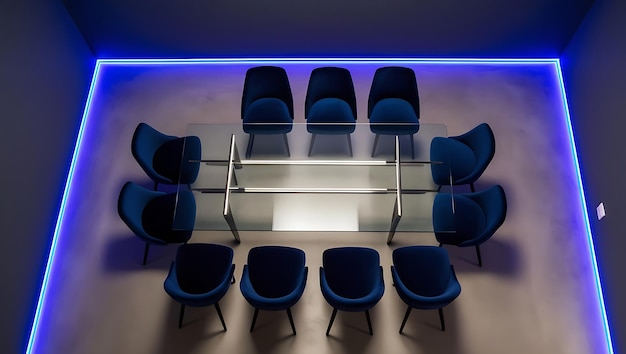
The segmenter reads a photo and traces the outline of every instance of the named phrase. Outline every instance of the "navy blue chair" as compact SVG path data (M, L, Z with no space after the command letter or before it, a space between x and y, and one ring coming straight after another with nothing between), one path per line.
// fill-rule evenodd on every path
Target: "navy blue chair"
M250 331L251 333L254 329L259 310L270 311L279 311L286 310L294 336L296 332L291 309L300 299L304 291L307 279L308 269L305 265L305 254L302 250L290 247L278 246L261 246L252 248L249 252L247 262L244 266L240 287L243 296L255 309Z
M307 122L307 131L312 134L308 156L311 155L317 134L332 135L347 135L349 155L353 156L350 134L354 132L357 117L356 98L352 77L348 69L336 67L319 67L312 71L309 79L305 103L305 118Z
M323 254L323 265L320 269L320 281L322 294L333 310L326 334L328 336L338 310L353 312L365 312L370 335L373 335L372 327L369 312L381 299L384 293L383 269L380 265L380 256L375 249L360 247L339 247L325 250Z
M190 190L179 191L177 199L176 193L166 193L147 189L132 182L127 182L121 190L118 201L118 212L121 218L125 223L141 240L145 242L145 246L142 265L146 264L150 244L164 245L174 243L186 243L191 237L195 222L196 210L195 198Z
M420 107L417 83L415 73L411 68L392 66L378 68L375 72L368 99L368 116L370 123L370 130L376 135L372 152L372 157L374 157L380 135L390 135L395 136L406 135L410 136L412 158L415 159L415 152L413 136L419 129Z
M168 295L181 304L178 327L181 329L186 306L199 307L214 305L225 332L227 328L218 303L227 292L232 282L235 266L233 262L233 250L229 247L221 245L197 243L199 244L186 244L179 246L175 260L172 264L163 286Z
M152 127L145 123L139 123L135 131L132 139L131 148L132 154L140 166L145 172L154 182L154 190L156 190L159 183L168 185L185 184L189 185L195 182L199 171L199 161L201 158L201 144L200 139L196 136L178 137L163 134Z
M433 224L436 238L441 245L455 245L461 247L475 247L478 260L478 265L482 267L482 260L479 246L490 239L505 221L507 210L507 202L504 190L500 185L494 185L479 192L465 193L438 193L435 197L433 205Z
M442 185L465 185L469 184L472 192L475 191L474 184L487 168L495 153L495 138L491 127L486 123L482 123L462 135L449 137L436 137L431 142L430 155L431 161L443 162L431 164L431 170L433 179L440 189Z
M401 333L413 308L423 310L438 309L440 321L442 331L445 331L443 308L449 304L461 294L461 287L456 277L453 266L451 265L447 251L442 248L434 246L408 246L394 250L392 255L393 263L391 270L394 286L399 296L408 306L399 331Z
M292 130L294 115L292 92L287 74L284 68L275 66L257 66L247 70L245 77L242 97L241 114L243 125L243 130L250 135L246 151L246 158L250 158L255 135L282 135L288 156L290 155L287 134Z

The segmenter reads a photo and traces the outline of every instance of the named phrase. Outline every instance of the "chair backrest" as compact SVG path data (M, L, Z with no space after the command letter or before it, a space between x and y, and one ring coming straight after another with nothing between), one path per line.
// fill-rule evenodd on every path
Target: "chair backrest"
M176 275L181 289L186 292L192 294L200 294L208 292L216 288L224 279L226 274L231 270L234 251L229 247L215 244L182 244L178 249L176 256Z
M252 248L249 252L247 261L250 280L256 292L260 295L267 298L277 298L287 295L295 289L301 276L305 268L305 252L296 248L281 246L260 246Z
M471 199L481 206L485 216L485 222L484 231L480 237L475 242L483 242L492 236L505 221L507 212L507 203L505 191L501 185L493 185L483 190L466 195Z
M187 184L195 182L200 166L198 162L188 162L191 160L201 160L201 143L199 138L195 136L183 137L178 137L164 134L145 123L140 123L135 130L132 140L131 147L131 151L134 157L142 168L150 178L160 183L176 184L180 183Z
M336 98L344 101L350 106L355 121L357 116L356 97L353 82L350 71L348 69L337 67L320 67L314 69L311 73L308 84L305 102L305 119L309 117L309 112L314 103L325 98Z
M187 184L195 182L199 171L200 166L200 162L189 162L193 160L197 161L201 159L201 144L200 139L196 136L191 136L187 137L177 138L168 141L161 145L154 153L153 164L155 170L161 174L171 179L174 183Z
M423 296L436 296L442 294L447 288L451 274L450 261L447 251L443 248L432 246L408 246L395 249L392 255L394 267L402 282L412 293Z
M154 163L154 157L157 151L161 146L169 141L175 140L177 137L164 134L145 123L139 123L134 132L131 144L131 151L133 156L137 161L138 163L151 178L159 178L159 173L155 170Z
M118 200L118 213L120 217L135 234L140 235L144 235L148 232L144 229L143 222L143 217L146 206L155 198L166 195L165 193L157 191L152 191L140 186L133 182L126 182L122 188Z
M338 248L327 249L323 253L323 268L329 286L334 292L340 296L348 298L359 298L364 296L371 292L380 279L380 257L378 252L374 249L361 247L342 247Z
M380 67L375 72L369 94L368 103L368 118L370 117L374 107L379 101L388 98L399 98L405 100L412 106L416 116L420 118L420 109L418 89L415 73L411 68L394 66Z
M495 136L489 124L485 123L481 123L469 131L461 135L450 138L459 141L468 146L474 153L476 160L474 173L468 178L473 179L477 179L485 170L495 154Z
M188 190L180 191L177 196L176 193L167 193L149 190L132 182L127 182L120 191L118 202L118 212L120 217L135 234L146 242L162 244L184 242L190 238L195 223L196 209L195 199L192 192Z
M257 66L247 70L245 77L242 97L241 114L243 120L247 109L255 100L265 98L274 98L279 99L284 102L288 109L290 115L293 120L294 115L293 98L288 76L284 68L275 66Z

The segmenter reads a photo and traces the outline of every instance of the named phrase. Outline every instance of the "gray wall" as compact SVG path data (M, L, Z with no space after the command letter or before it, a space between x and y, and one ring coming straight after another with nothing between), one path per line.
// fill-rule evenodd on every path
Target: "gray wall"
M626 12L626 1L599 0L595 3L562 55L563 70L581 166L587 201L590 211L591 224L606 301L606 305L616 353L626 351L626 288L624 278L626 267L626 236L624 222L626 218L626 209L623 204L626 199L626 166L624 142L624 134L626 130L625 108L626 96L626 71L623 66L626 61L626 47L623 42L626 37L626 22L623 17ZM596 217L595 208L600 202L604 203L607 216L599 222Z
M248 0L132 0L63 0L87 40L98 57L138 57L311 56L376 56L519 57L558 56L582 19L593 0L530 0L518 1L484 0L465 1L459 0L272 0L268 1Z
M0 90L1 94L0 115L0 160L3 164L0 179L3 190L0 200L0 233L2 240L0 251L0 278L2 282L0 320L0 353L20 353L25 349L50 241L75 140L95 61L89 49L60 1L30 0L0 1Z

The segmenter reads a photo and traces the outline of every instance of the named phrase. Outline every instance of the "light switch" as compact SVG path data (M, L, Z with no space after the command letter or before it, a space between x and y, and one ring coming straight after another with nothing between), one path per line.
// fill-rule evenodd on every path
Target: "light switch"
M597 207L596 209L597 215L598 220L601 220L606 215L605 212L604 204L602 203L600 203Z

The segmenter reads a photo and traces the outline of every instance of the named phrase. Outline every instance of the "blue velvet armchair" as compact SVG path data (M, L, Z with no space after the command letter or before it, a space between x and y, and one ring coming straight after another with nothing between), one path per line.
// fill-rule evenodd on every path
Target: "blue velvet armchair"
M227 328L219 305L219 302L227 292L232 282L235 266L233 262L233 250L227 246L212 244L196 243L198 244L186 244L179 246L175 260L172 264L164 284L165 291L175 300L181 304L179 317L178 328L182 327L183 319L186 306L199 307L214 305L225 332Z
M196 209L195 199L192 192L188 190L180 191L177 198L176 193L166 193L147 189L132 182L127 182L121 190L118 200L118 212L121 218L137 237L145 242L145 246L142 265L146 265L150 244L164 245L172 243L186 243L191 237L195 223Z
M156 190L159 183L172 185L181 184L191 184L195 182L199 171L199 161L201 158L201 144L200 139L196 136L178 137L163 134L152 127L145 123L140 123L136 128L132 139L131 148L132 154L140 166L144 171L154 182L154 190Z
M312 71L309 79L305 103L305 118L307 122L307 131L312 134L308 156L312 153L315 140L318 134L329 135L346 135L350 156L353 156L350 134L355 131L355 123L357 118L356 97L352 78L349 69L334 67L319 67Z
M371 131L376 134L371 157L374 157L380 135L390 135L395 136L406 135L410 136L412 158L415 158L415 152L413 136L419 131L420 108L418 89L415 73L411 68L394 66L380 67L375 72L368 99L368 115Z
M329 334L338 310L353 312L365 312L367 322L370 335L373 334L369 311L377 304L384 294L384 284L380 256L375 249L361 247L341 247L324 250L323 255L323 265L320 269L320 284L323 297L334 309L325 335Z
M472 192L475 191L474 184L484 172L493 158L495 153L495 138L491 127L486 123L482 123L462 135L443 138L445 137L437 137L432 140L430 152L431 161L437 161L442 163L435 163L431 164L431 170L433 179L440 189L442 185L465 185L469 184Z
M260 246L250 249L248 256L247 263L244 267L240 287L242 294L249 304L255 308L254 315L250 329L251 333L254 329L259 310L270 311L279 311L286 310L294 336L296 331L291 309L300 299L304 291L307 279L308 269L305 265L305 253L300 249L282 246Z
M251 156L255 135L282 135L287 153L290 156L287 134L292 130L294 115L292 91L287 74L284 68L275 66L257 66L247 70L245 77L242 97L241 114L244 132L249 133L249 138L246 153L246 159Z
M461 294L461 286L457 279L446 250L435 246L408 246L395 249L392 254L393 262L391 272L395 288L399 296L408 306L400 328L399 333L403 332L404 327L413 308L423 310L438 309L442 332L445 331L443 308L449 304Z
M482 260L479 246L490 239L505 221L507 210L507 203L505 191L500 185L494 185L481 191L472 193L457 193L453 195L448 193L437 193L433 205L433 224L436 238L441 245L455 245L461 247L475 247L478 260L478 265L482 267Z

